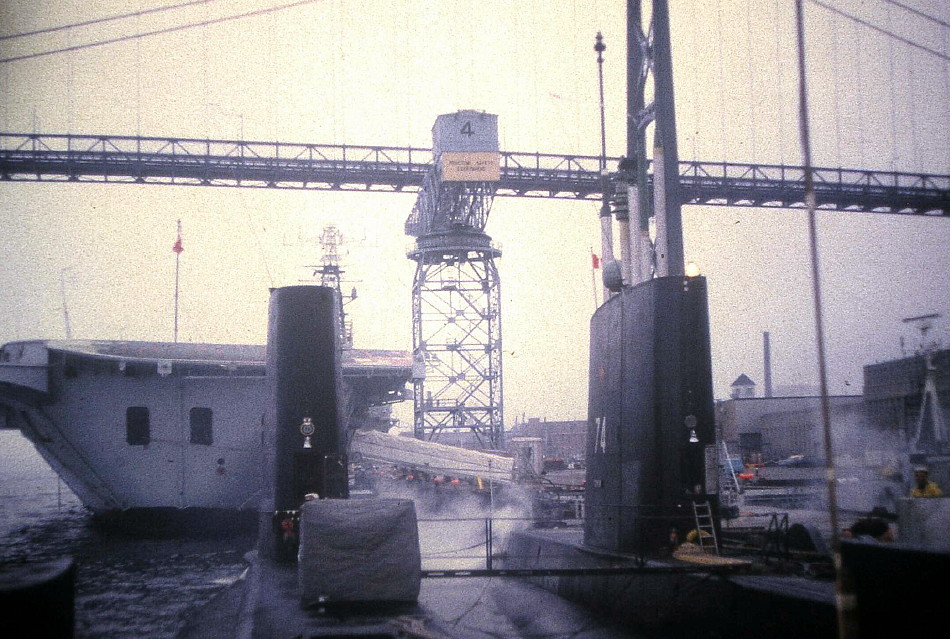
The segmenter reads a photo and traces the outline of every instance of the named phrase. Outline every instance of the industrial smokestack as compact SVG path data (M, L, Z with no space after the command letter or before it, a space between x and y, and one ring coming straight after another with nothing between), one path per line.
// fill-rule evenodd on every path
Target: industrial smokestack
M765 397L773 397L771 366L770 341L769 332L763 332L764 364L764 389Z

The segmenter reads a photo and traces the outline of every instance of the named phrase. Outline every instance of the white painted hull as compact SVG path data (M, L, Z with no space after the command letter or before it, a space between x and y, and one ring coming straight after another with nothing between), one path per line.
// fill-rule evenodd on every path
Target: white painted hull
M262 483L262 417L266 399L265 378L198 380L166 378L145 388L141 380L113 378L106 384L95 377L69 385L65 401L29 409L22 414L20 428L86 506L97 513L136 508L183 508L256 509ZM205 446L190 443L188 413L191 405L209 406L214 412L214 444ZM126 442L126 408L131 405L149 406L152 437L147 445L132 446Z
M98 342L78 343L28 342L4 345L0 353L0 425L20 429L81 501L96 514L112 514L136 510L175 510L257 511L264 477L263 420L269 397L261 347L191 345L190 359L163 359L154 355L189 347L157 343ZM392 397L409 376L409 363L382 351L354 351L349 357L352 374L365 406L373 393ZM196 408L211 412L210 436L193 441L191 411ZM148 434L144 442L136 440L129 425L128 410L147 409Z

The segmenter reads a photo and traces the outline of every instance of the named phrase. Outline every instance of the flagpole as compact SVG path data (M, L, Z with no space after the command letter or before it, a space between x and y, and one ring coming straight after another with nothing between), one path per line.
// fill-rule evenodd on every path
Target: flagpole
M592 283L592 289L594 306L594 310L596 310L598 306L597 291L596 276L595 274L596 268L593 261L595 259L596 255L593 250L592 245L590 248L592 259L591 271Z
M178 343L178 329L179 307L179 283L180 261L180 256L183 249L181 239L181 221L177 220L177 237L176 242L173 247L173 250L176 254L175 286L174 301L174 342Z
M174 325L174 342L178 343L178 327L179 305L179 281L180 259L180 253L176 253L175 289Z

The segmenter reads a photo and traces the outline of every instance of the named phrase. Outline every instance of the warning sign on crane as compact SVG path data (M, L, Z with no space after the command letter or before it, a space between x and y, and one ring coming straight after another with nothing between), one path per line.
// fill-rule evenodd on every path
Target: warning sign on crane
M497 115L468 110L463 110L456 113L439 116L433 128L433 150L438 162L441 180L447 182L472 181L500 181L500 154L499 149Z
M500 180L500 154L496 152L444 152L439 159L442 181L446 182L469 181L487 181L496 182Z

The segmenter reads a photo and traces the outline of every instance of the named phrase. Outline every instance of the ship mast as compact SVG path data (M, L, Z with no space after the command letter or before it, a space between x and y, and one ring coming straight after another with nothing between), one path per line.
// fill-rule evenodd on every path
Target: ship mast
M182 226L180 218L177 222L177 232L176 241L172 249L176 256L175 282L174 299L174 342L178 343L179 313L179 283L180 261L180 256L183 251L181 232Z
M345 306L357 297L357 290L353 286L348 294L344 294L342 288L344 271L340 264L343 235L335 225L327 225L320 236L320 242L322 253L321 265L308 267L314 269L313 276L320 275L320 285L334 289L336 293L339 317L339 329L342 348L348 349L353 347L353 334L352 321L348 316L345 310Z

